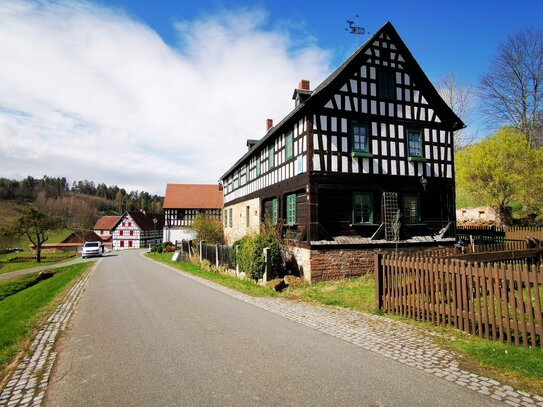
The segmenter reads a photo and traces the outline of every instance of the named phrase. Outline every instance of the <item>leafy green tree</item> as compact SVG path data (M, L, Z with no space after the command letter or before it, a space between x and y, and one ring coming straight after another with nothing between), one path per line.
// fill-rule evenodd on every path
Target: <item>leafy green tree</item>
M37 262L41 262L41 255L42 245L48 240L47 231L54 229L60 224L61 220L59 217L46 214L33 208L29 208L16 220L12 226L13 233L19 236L26 236L31 243L35 245L37 257Z
M204 241L210 244L215 244L222 243L223 239L223 235L222 222L214 217L201 213L197 213L193 222L192 228L197 234L199 239Z
M540 155L538 151L532 149L525 135L510 127L504 127L494 135L457 153L455 157L457 186L466 190L482 201L481 203L496 208L499 215L499 222L503 224L510 224L511 220L507 215L507 209L513 200L524 201L532 189L542 170L541 166L534 166Z

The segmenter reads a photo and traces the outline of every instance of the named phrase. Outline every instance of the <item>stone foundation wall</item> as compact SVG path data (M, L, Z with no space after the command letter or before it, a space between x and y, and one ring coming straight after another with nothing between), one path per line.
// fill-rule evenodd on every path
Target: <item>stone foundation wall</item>
M374 260L375 254L384 254L394 252L394 248L348 248L338 249L334 248L312 249L307 249L289 246L287 250L293 257L295 262L300 268L299 275L309 282L315 282L325 280L342 280L348 278L374 273ZM435 246L427 247L407 247L399 248L398 252L405 253L422 252L435 249Z

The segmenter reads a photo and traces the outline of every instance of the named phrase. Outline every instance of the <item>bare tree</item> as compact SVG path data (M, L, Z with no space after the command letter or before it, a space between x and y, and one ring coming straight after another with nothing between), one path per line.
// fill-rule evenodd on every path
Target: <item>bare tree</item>
M543 29L527 29L509 37L506 42L500 45L496 56L493 61L491 69L481 78L478 91L482 104L482 111L493 125L511 124L526 135L532 147L543 146L543 114Z
M473 93L473 88L470 86L460 86L457 82L455 73L449 73L440 79L435 83L435 87L442 98L453 111L464 123L468 124L471 120ZM455 132L454 141L454 150L457 151L473 143L475 136L472 130L460 129Z

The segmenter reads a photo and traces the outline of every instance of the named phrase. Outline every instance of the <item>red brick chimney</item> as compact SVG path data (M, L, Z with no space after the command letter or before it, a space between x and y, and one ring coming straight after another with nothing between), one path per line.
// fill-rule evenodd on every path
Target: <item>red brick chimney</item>
M303 90L310 90L310 82L311 81L302 79L299 83L298 85L298 89Z
M269 131L273 126L273 119L267 119L266 123L267 131Z

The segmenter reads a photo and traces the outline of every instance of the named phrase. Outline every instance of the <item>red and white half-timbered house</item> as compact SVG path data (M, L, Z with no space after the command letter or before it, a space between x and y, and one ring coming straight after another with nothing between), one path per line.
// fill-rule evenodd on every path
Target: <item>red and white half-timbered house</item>
M252 230L258 230L258 224L266 218L280 224L284 237L290 242L295 265L308 281L361 275L373 269L373 253L398 246L400 250L410 250L414 247L452 244L455 239L455 194L453 148L453 132L465 126L439 95L391 24L387 23L314 90L310 90L309 81L301 81L293 96L295 107L276 127L268 122L268 131L261 140L248 142L249 150L221 178L224 188L224 209L225 239L229 244Z
M152 244L161 244L164 224L164 215L148 213L141 211L126 211L119 219L113 229L113 250L121 250L135 248L145 248Z
M219 220L221 219L221 215L223 203L223 197L222 186L215 184L167 184L163 206L165 213L165 222L163 236L163 240L173 242L184 240L190 240L195 238L196 234L191 228L194 220L197 214L201 213Z

